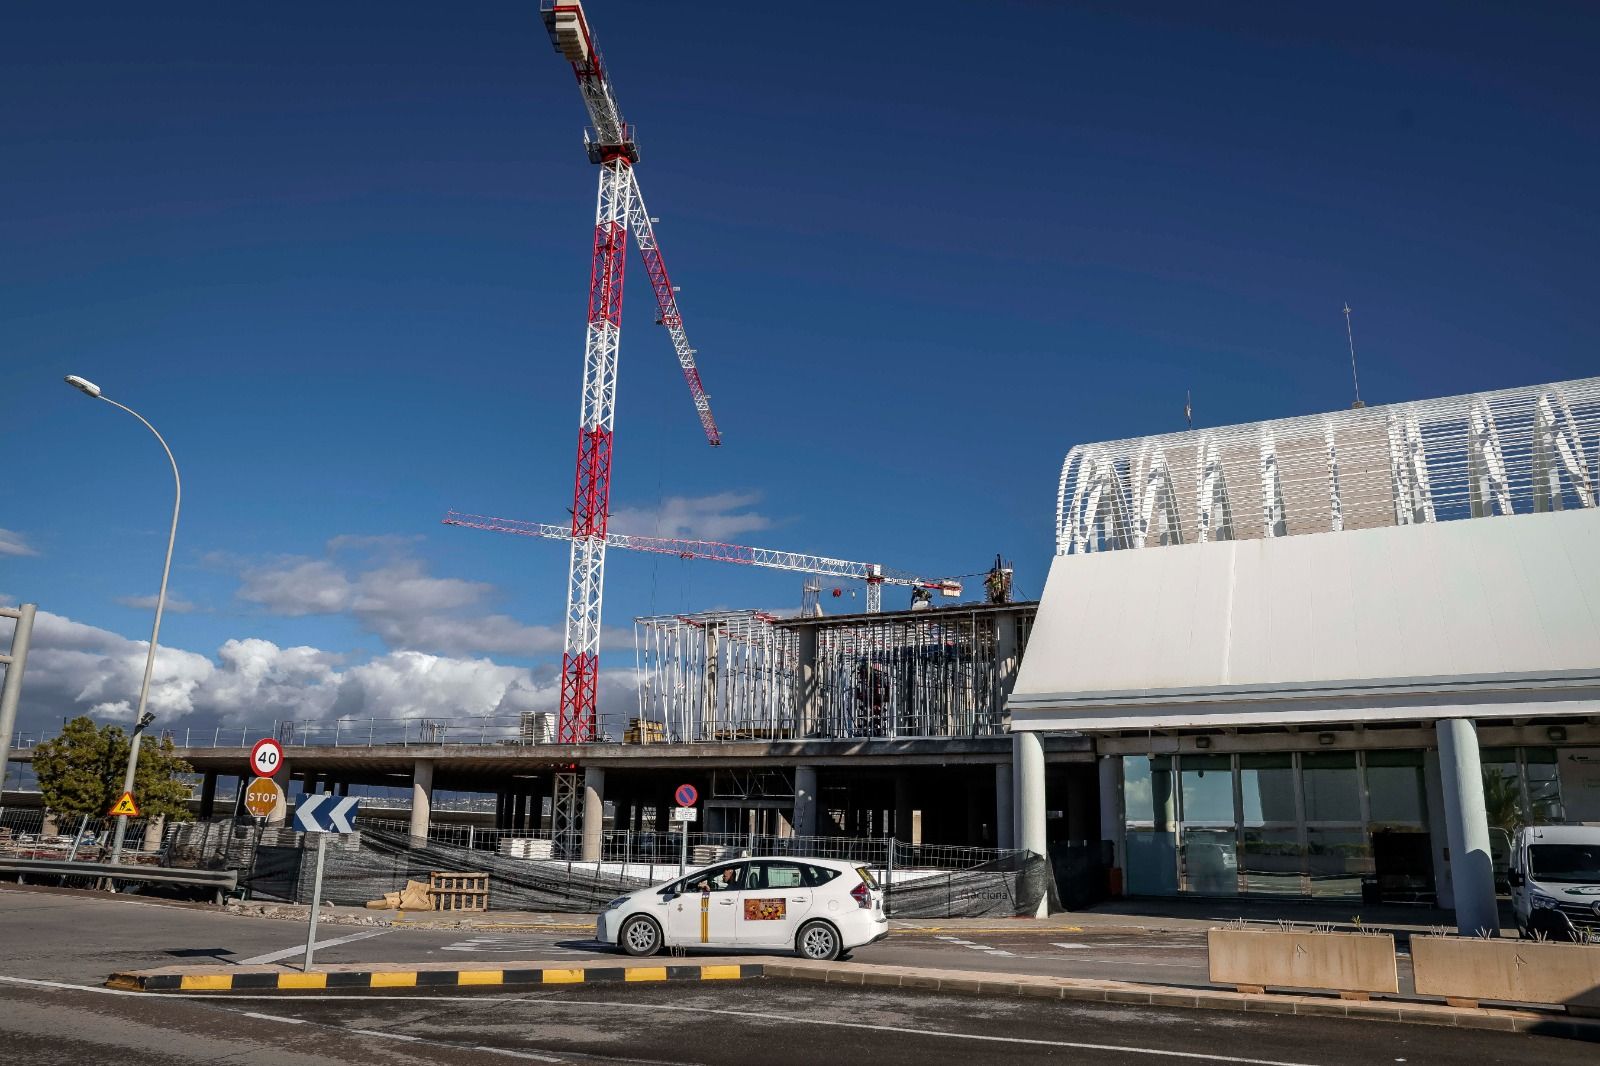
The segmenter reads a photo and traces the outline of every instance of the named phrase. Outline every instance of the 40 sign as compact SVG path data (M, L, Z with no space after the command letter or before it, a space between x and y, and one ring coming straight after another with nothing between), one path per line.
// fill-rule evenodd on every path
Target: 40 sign
M253 772L262 777L274 777L283 764L283 749L275 739L263 738L255 743L250 754L250 766Z

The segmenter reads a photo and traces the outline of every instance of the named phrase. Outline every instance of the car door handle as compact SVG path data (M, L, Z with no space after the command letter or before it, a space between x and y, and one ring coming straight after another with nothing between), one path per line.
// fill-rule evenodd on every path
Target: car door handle
M802 903L808 901L808 897L791 897L790 900L791 902Z
M729 906L733 905L735 901L730 899L725 900L718 900L719 904L725 906Z

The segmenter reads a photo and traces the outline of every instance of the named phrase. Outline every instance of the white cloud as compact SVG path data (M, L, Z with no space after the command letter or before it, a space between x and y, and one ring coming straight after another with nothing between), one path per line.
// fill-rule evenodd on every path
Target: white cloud
M330 541L328 558L284 557L242 567L239 597L280 615L347 614L391 648L458 656L489 654L531 656L557 651L563 647L563 631L551 626L524 624L502 613L484 613L483 607L499 592L493 584L431 576L421 561L406 554L411 538L340 536Z
M116 598L116 602L120 605L137 609L152 610L156 607L157 596L153 594L144 596L128 596ZM164 611L178 614L191 613L198 609L194 603L175 596L169 593L164 606Z
M229 639L211 656L163 645L158 649L149 705L158 715L158 728L270 728L276 720L327 721L335 717L455 719L487 715L514 716L526 710L556 710L560 685L553 669L532 669L500 664L486 658L451 657L410 650L395 650L352 665L338 654L307 646L284 647L260 638ZM22 698L21 729L37 729L81 713L125 723L132 717L148 644L41 610L37 617ZM638 712L632 668L603 670L599 695L604 728L619 735L624 717Z
M23 534L8 529L0 528L0 556L35 556L40 553L27 543Z
M673 496L665 497L653 508L624 508L614 511L608 522L608 529L638 535L726 541L741 534L771 528L775 523L767 516L749 509L761 499L760 493L723 492L699 497Z

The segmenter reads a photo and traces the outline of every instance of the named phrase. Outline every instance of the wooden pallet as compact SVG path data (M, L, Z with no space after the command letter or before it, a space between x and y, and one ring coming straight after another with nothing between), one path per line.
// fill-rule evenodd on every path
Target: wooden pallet
M431 872L428 893L434 911L486 911L488 907L489 888L488 883L489 875L484 873Z

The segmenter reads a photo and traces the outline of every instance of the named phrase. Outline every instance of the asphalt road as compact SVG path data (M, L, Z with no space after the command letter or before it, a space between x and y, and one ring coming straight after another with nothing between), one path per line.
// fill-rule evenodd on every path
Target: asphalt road
M297 922L230 915L208 907L178 906L130 897L20 889L0 886L0 974L95 984L115 970L170 965L182 962L282 962L292 966L303 954L305 926ZM1137 932L1099 929L1081 931L1009 929L1002 923L973 930L899 929L885 941L855 951L852 961L1199 985L1207 981L1203 933L1187 930ZM321 924L316 958L322 962L419 962L464 961L474 958L555 961L613 954L578 931L412 929Z
M389 997L328 994L203 998L116 992L99 987L111 971L192 960L241 962L279 954L291 965L304 942L302 925L132 899L0 888L0 1061L8 1064L168 1064L259 1063L275 1066L556 1061L579 1063L827 1064L873 1060L876 1066L964 1061L1112 1063L1237 1063L1261 1066L1345 1066L1356 1063L1594 1063L1596 1046L1547 1037L1268 1014L1172 1010L767 981L580 986L518 994L462 993ZM1203 954L1194 931L1140 933L1114 930L1023 932L999 926L953 933L934 928L903 933L856 953L858 961L1046 973L1204 982ZM326 962L556 959L594 954L596 946L569 933L483 930L422 930L325 925L317 958Z
M766 980L707 984L590 986L514 995L296 996L189 999L77 987L22 985L0 977L0 1030L5 1062L19 1066L102 1063L124 1066L248 1063L297 1066L543 1062L803 1066L871 1061L876 1066L925 1066L943 1062L1073 1063L1087 1066L1225 1063L1255 1066L1366 1066L1376 1063L1592 1066L1595 1045L1544 1037L1278 1015L1108 1006L1003 998L980 998Z

